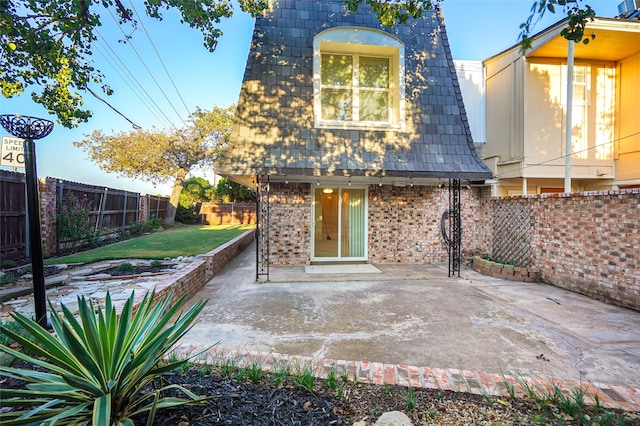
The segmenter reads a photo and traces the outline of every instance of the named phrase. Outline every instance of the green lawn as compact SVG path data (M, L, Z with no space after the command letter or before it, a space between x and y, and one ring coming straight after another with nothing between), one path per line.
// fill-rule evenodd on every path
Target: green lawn
M47 260L45 264L78 263L87 263L105 260L130 258L135 259L153 259L174 258L180 256L188 256L206 253L215 248L229 241L248 230L253 229L254 225L192 225L173 228L91 250L63 257Z

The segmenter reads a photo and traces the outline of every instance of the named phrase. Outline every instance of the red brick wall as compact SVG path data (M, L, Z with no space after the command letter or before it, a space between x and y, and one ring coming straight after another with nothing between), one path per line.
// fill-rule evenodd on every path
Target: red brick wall
M541 270L543 281L606 301L640 310L640 188L620 191L605 191L574 194L547 194L530 199L532 206L532 265Z
M203 257L206 265L206 276L209 278L218 273L226 264L232 260L252 243L255 238L255 230L250 230L230 241L205 254Z
M311 199L310 184L294 184L270 183L270 227L269 231L270 239L270 263L275 265L290 264L306 264L310 263L311 227Z
M442 239L440 228L440 217L448 207L448 189L440 189L432 187L409 186L398 188L387 185L380 187L372 184L369 188L368 216L369 228L369 261L373 263L388 263L405 262L414 263L447 261L447 248ZM293 264L309 264L311 257L311 184L276 184L272 183L270 198L270 263L274 265ZM484 222L479 213L482 208L481 189L462 190L463 251L475 254L484 252L490 233L480 227Z
M39 179L39 194L41 225L41 239L43 252L53 254L57 253L57 245L56 224L57 202L56 198L57 194L57 179L49 177L45 179Z

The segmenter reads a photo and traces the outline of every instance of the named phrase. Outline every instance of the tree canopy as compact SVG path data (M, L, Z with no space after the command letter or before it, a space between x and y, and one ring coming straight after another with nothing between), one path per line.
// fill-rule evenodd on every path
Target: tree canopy
M40 1L24 0L0 0L0 89L4 97L18 96L30 88L32 99L53 114L61 125L72 128L90 119L92 112L83 107L83 93L92 91L91 85L100 85L103 92L109 96L113 90L105 83L106 77L101 71L95 68L91 57L97 29L100 25L101 12L109 11L124 25L137 26L133 10L124 5L122 0L99 0L95 1L59 0ZM161 20L163 10L175 9L179 11L182 22L203 32L203 45L211 51L215 49L222 32L218 27L221 20L232 16L234 12L233 2L226 0L206 0L186 2L182 0L145 0L145 11L148 16ZM595 16L595 11L582 0L534 0L529 18L520 26L520 38L523 48L530 46L530 34L538 20L546 13L556 13L556 8L562 9L568 20L563 36L573 41L589 40L584 33L586 23ZM421 15L427 10L437 8L442 0L409 0L394 2L386 0L343 0L349 10L354 11L363 3L369 4L373 12L383 25L390 27ZM268 7L268 0L237 0L241 9L255 17Z
M173 180L173 187L170 203L172 207L166 222L173 222L184 180L194 166L212 166L213 162L226 147L231 129L235 105L226 108L215 107L210 111L197 108L195 113L190 116L187 127L180 129L161 130L154 128L147 130L138 129L131 131L108 135L99 130L95 131L85 139L73 144L87 152L91 160L99 165L101 169L118 174L125 177L143 180L154 183L161 183Z

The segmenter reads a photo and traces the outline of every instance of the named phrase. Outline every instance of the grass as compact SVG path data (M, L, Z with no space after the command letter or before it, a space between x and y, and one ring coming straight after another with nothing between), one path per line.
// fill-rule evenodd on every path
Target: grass
M46 265L66 263L90 263L104 260L123 259L160 259L203 254L231 240L248 230L252 229L255 225L191 225L173 228L91 250L63 257L47 260Z

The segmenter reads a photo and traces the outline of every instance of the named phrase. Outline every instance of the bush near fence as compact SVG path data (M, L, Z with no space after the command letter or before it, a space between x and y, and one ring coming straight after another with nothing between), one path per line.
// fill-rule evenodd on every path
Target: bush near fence
M75 239L63 238L57 225L57 213L62 204L70 200L79 200L88 210L87 228L93 231L93 237L102 238L106 236L120 235L128 229L141 222L147 221L154 217L164 220L169 198L143 194L101 186L91 185L48 177L39 180L39 193L41 217L41 228L43 251L50 254L57 254L67 249L89 244L91 237L86 234ZM26 257L26 200L24 186L24 174L5 171L0 171L0 258L5 259Z

